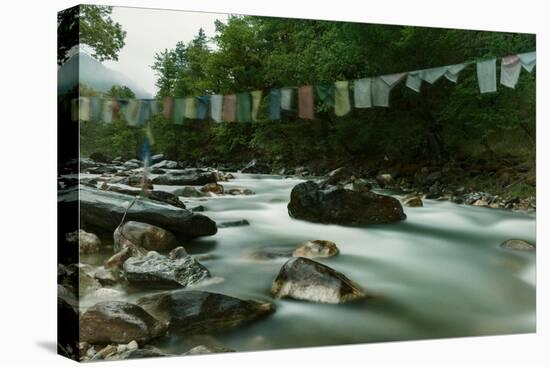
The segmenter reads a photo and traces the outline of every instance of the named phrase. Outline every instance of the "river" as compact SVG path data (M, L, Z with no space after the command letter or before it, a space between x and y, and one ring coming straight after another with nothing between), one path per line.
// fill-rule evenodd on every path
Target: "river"
M535 243L535 214L460 205L444 201L424 200L424 206L417 208L403 207L408 218L400 223L359 227L316 224L290 218L286 208L292 187L304 180L273 175L255 175L234 173L236 179L222 183L225 188L244 187L255 191L255 196L221 196L202 199L184 199L188 207L204 205L204 214L219 222L247 219L250 226L220 228L215 236L202 238L183 244L189 253L212 255L200 261L211 271L213 279L195 288L246 298L268 300L276 303L276 312L268 317L232 331L214 336L222 345L239 351L452 337L535 332L536 275L535 268L535 253L503 249L498 246L506 239L519 238ZM337 244L341 253L333 258L315 259L341 272L375 296L363 301L337 305L271 298L270 287L285 259L255 260L249 255L262 247L274 246L294 248L302 241L315 239L330 240ZM173 335L152 343L169 353L179 354L194 346L192 341ZM112 252L81 256L81 262L100 265ZM134 302L146 292L119 288L125 292L118 299ZM85 297L81 301L82 309L98 301ZM155 190L172 191L179 187L155 185Z

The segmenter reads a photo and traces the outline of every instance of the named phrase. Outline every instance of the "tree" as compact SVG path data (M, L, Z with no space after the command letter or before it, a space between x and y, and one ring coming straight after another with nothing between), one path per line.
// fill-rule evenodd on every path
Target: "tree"
M74 47L80 45L86 45L93 50L92 56L100 61L109 60L118 60L118 53L125 44L125 40L126 33L122 28L120 24L113 21L110 17L113 8L109 6L91 5L80 5L63 11L58 13L58 54L57 59L58 65L62 65L69 57L69 51Z

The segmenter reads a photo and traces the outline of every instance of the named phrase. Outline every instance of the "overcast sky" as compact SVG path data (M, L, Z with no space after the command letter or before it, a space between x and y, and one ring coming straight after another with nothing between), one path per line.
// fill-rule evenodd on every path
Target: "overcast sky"
M157 90L155 84L156 76L151 67L155 53L175 47L178 41L188 42L196 35L202 26L208 38L214 36L215 30L214 21L218 19L223 21L227 20L227 14L222 14L152 9L121 7L113 7L112 19L120 24L127 33L124 46L119 53L119 61L104 61L104 65L110 68L121 72L135 81L153 96Z

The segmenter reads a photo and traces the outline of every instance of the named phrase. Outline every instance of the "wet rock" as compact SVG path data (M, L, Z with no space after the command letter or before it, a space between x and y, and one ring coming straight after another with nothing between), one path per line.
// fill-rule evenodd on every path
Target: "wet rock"
M205 193L210 193L218 195L223 195L224 193L224 188L222 185L215 183L211 183L204 185L201 189L201 191Z
M90 274L86 271L80 269L79 276L79 297L81 298L87 295L96 291L102 287L100 282L97 280Z
M133 187L142 188L144 185L144 176L142 175L132 175L130 176L124 177L119 183L127 185ZM153 185L151 179L147 178L145 178L145 188L149 190L153 190Z
M123 268L126 279L131 283L145 287L161 287L165 288L184 287L195 284L205 279L211 277L209 271L202 265L196 261L189 255L172 259L166 256L161 255L151 250L145 257L134 257L130 258L124 262Z
M403 204L409 207L422 207L423 205L422 198L421 200L420 196L414 195L410 196L408 196L403 198L402 201Z
M66 241L69 243L79 244L79 250L80 254L86 254L97 253L101 246L101 241L97 235L85 231L81 229L80 230L66 234Z
M58 202L61 207L65 205L69 206L79 202L81 223L97 228L111 232L117 228L126 210L126 220L142 222L157 226L171 232L175 235L185 238L213 235L217 232L216 224L208 217L179 208L143 198L138 198L129 209L133 199L126 195L98 190L86 187L81 185L78 190L66 190L60 194Z
M202 212L206 210L206 208L205 207L201 205L198 205L196 206L188 209L191 211L194 212Z
M299 184L292 189L290 202L288 206L289 215L294 218L320 223L350 225L360 225L395 222L406 218L401 205L394 197L380 195L370 192L359 192L336 187L331 187L323 190L316 182L308 181Z
M102 349L95 354L90 360L92 361L97 360L101 360L116 354L117 352L117 347L113 345L108 345Z
M108 269L104 267L99 267L94 273L94 278L100 282L102 286L111 286L119 283L120 281L120 272L116 269Z
M102 174L111 173L115 173L119 170L117 168L113 166L103 165L104 166L90 167L87 171L89 172L87 173L96 174Z
M155 163L151 166L151 168L156 169L158 168L163 169L174 169L178 168L178 166L177 162L169 160L162 160L162 161Z
M177 196L172 193L161 191L154 190L147 193L147 199L160 202L166 203L174 206L180 208L185 209L185 205ZM112 185L106 185L104 188L102 187L103 190L115 192L135 197L141 194L141 189L134 189Z
M205 185L209 183L215 183L217 179L217 176L215 172L187 171L185 171L181 173L170 172L156 177L152 180L153 184L168 185Z
M159 294L142 298L137 302L145 309L158 318L169 322L170 327L173 331L187 335L210 333L218 332L237 327L248 322L262 318L274 312L274 306L268 302L260 302L252 300L244 300L221 294L202 291L191 291L180 290L172 292Z
M235 350L221 346L210 346L200 345L191 349L185 353L183 354L186 355L201 355L205 354L222 353L235 352Z
M187 186L185 187L176 189L173 192L174 195L184 197L204 197L208 195L195 187L191 186Z
M249 189L245 188L231 188L227 190L226 189L226 193L230 195L254 195L255 193L255 192Z
M327 303L342 303L367 297L366 294L353 282L344 275L327 266L309 259L298 257L289 260L284 264L276 278L273 282L271 291L274 296L280 298L285 297L316 302Z
M164 154L160 153L161 154L156 154L151 156L151 163L154 164L158 163L164 160L165 160L165 158Z
M395 181L391 174L387 173L383 173L385 174L380 174L376 176L376 180L380 186L380 187L384 188L384 187L393 185L395 182Z
M126 260L132 257L140 257L146 255L146 250L139 248L135 246L130 243L124 245L125 247L105 261L105 265L104 265L106 269L121 269L123 265Z
M164 335L167 329L167 325L163 322L159 321L141 307L137 305L125 302L115 301L105 301L96 304L83 313L80 319L80 340L92 344L124 343L128 343L134 340L140 343L145 343L152 339Z
M331 257L337 255L339 252L339 250L334 242L325 240L314 240L312 241L308 241L304 243L293 251L292 256L295 257L304 257L308 258L325 257Z
M351 177L353 176L353 172L349 169L344 167L340 167L330 172L325 182L326 184L330 185L345 184L351 181Z
M224 228L242 226L247 226L251 224L245 219L241 219L243 220L239 220L222 222L218 224L218 228Z
M251 160L241 171L242 173L261 174L267 174L271 173L271 169L267 164L263 163L260 162L256 160Z
M527 241L519 239L511 239L504 241L500 246L503 248L514 250L525 251L535 251L536 249L535 245L530 243Z
M110 157L103 153L99 152L95 152L91 153L89 158L94 161L96 162L103 163L111 163L112 161L112 159Z
M176 247L177 243L176 239L172 233L162 228L145 223L134 221L128 221L114 231L114 249L117 253L128 244L124 242L128 241L134 245L148 250L157 251L168 251Z
M372 187L371 183L366 180L362 179L355 179L351 184L350 190L361 192L366 192L371 191Z
M152 168L150 171L151 174L157 174L162 175L160 174L164 174L167 172L163 169L157 168Z
M186 257L188 254L184 247L180 246L171 251L168 256L171 260L174 260Z

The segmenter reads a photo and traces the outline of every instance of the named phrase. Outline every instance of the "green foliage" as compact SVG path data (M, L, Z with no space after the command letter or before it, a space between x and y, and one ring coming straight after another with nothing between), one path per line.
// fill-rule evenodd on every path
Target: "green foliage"
M58 13L58 53L57 60L59 65L63 64L68 57L67 52L77 45L86 45L92 49L94 54L90 55L100 61L109 60L118 60L118 53L125 44L124 40L126 35L120 24L113 21L110 17L113 8L109 6L91 5L80 5Z

